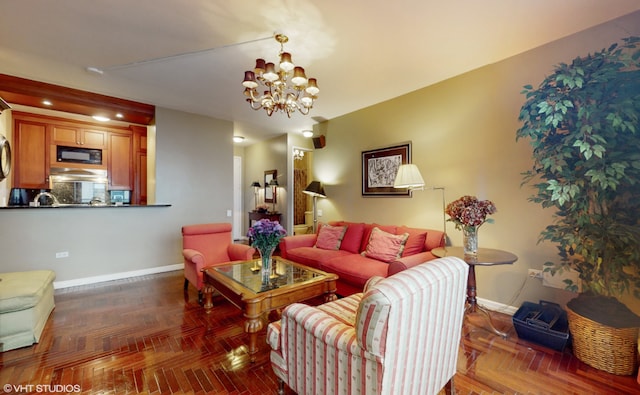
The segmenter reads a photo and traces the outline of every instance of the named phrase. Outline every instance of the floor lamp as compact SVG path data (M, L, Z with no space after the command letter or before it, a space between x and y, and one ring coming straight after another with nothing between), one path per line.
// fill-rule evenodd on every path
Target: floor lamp
M410 190L424 190L425 188L425 183L418 168L415 164L404 164L399 167L394 183L394 188L407 188ZM435 190L442 190L442 206L443 226L445 245L447 236L446 227L445 204L444 187L437 187L434 186L430 187L426 187L426 189Z
M323 188L322 184L318 181L312 181L302 192L309 195L313 197L313 232L316 233L317 229L317 197L326 198L326 195Z

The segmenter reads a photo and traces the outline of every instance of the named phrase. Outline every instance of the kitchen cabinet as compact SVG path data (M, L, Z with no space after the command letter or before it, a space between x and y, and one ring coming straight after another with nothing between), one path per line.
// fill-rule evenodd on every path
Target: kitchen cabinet
M89 129L67 125L52 125L52 144L59 145L88 148L105 149L107 148L108 131Z
M107 169L110 190L131 190L131 204L146 204L147 198L147 130L146 126L132 125L128 127L92 125L92 123L42 115L12 111L14 121L13 174L13 186L17 188L50 189L49 176L50 168L62 166L55 159L58 145L102 150L102 165L81 163L64 162L64 167L86 169Z
M32 118L25 114L20 113L13 111L14 129L14 147L13 186L17 188L40 189L46 189L50 187L49 180L49 136L47 123L43 122L36 118Z
M108 151L108 166L109 190L133 190L133 137L131 133L115 133L111 132L108 141L109 146Z

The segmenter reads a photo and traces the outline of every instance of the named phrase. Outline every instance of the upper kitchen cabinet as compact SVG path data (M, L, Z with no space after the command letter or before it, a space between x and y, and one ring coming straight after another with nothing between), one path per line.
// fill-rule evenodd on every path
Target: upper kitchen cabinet
M47 132L48 125L37 118L28 117L28 114L23 114L13 111L14 127L14 148L13 185L17 188L40 189L46 189L50 187L49 180L49 135Z
M147 127L138 125L120 126L102 126L80 121L37 114L22 113L13 111L14 127L15 157L14 166L14 188L47 189L51 188L49 177L52 168L69 168L89 171L99 169L107 170L108 186L109 191L131 191L131 204L146 204L147 198Z
M133 138L132 133L112 133L109 134L108 164L109 190L133 190L134 171L133 162Z
M106 149L107 145L108 133L105 131L87 129L62 125L53 125L52 136L53 144L76 147L102 149Z

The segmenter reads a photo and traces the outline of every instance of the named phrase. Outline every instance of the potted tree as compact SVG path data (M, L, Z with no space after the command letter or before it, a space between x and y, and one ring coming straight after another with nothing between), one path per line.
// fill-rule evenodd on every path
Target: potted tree
M540 240L557 244L559 258L558 262L546 262L544 270L553 274L572 268L578 273L580 285L566 279L567 289L583 293L567 304L575 356L591 366L617 374L632 374L637 364L637 343L639 319L614 297L631 292L640 299L640 49L640 37L630 37L601 51L574 59L571 63L556 65L553 72L535 89L530 85L523 87L526 100L518 116L523 125L517 130L517 139L528 138L533 149L533 167L524 174L523 184L533 184L535 192L530 200L547 208L556 208L553 222L541 232ZM600 324L614 331L601 333ZM605 351L595 343L607 343ZM575 322L583 318L590 322ZM621 341L611 339L621 336Z

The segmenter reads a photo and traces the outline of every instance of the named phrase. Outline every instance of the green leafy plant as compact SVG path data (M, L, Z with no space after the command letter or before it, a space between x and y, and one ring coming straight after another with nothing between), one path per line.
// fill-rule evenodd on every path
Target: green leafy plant
M640 37L630 37L596 53L574 59L570 64L560 63L536 90L528 84L522 92L527 97L519 116L522 126L517 132L517 139L528 138L533 149L533 168L523 174L523 184L532 184L536 192L529 200L547 207L557 208L553 222L541 232L540 239L556 243L559 251L559 262L546 262L544 270L553 274L572 268L578 272L583 291L609 296L618 296L633 290L635 296L640 299L640 175L640 60ZM577 285L566 279L567 289L577 291Z

